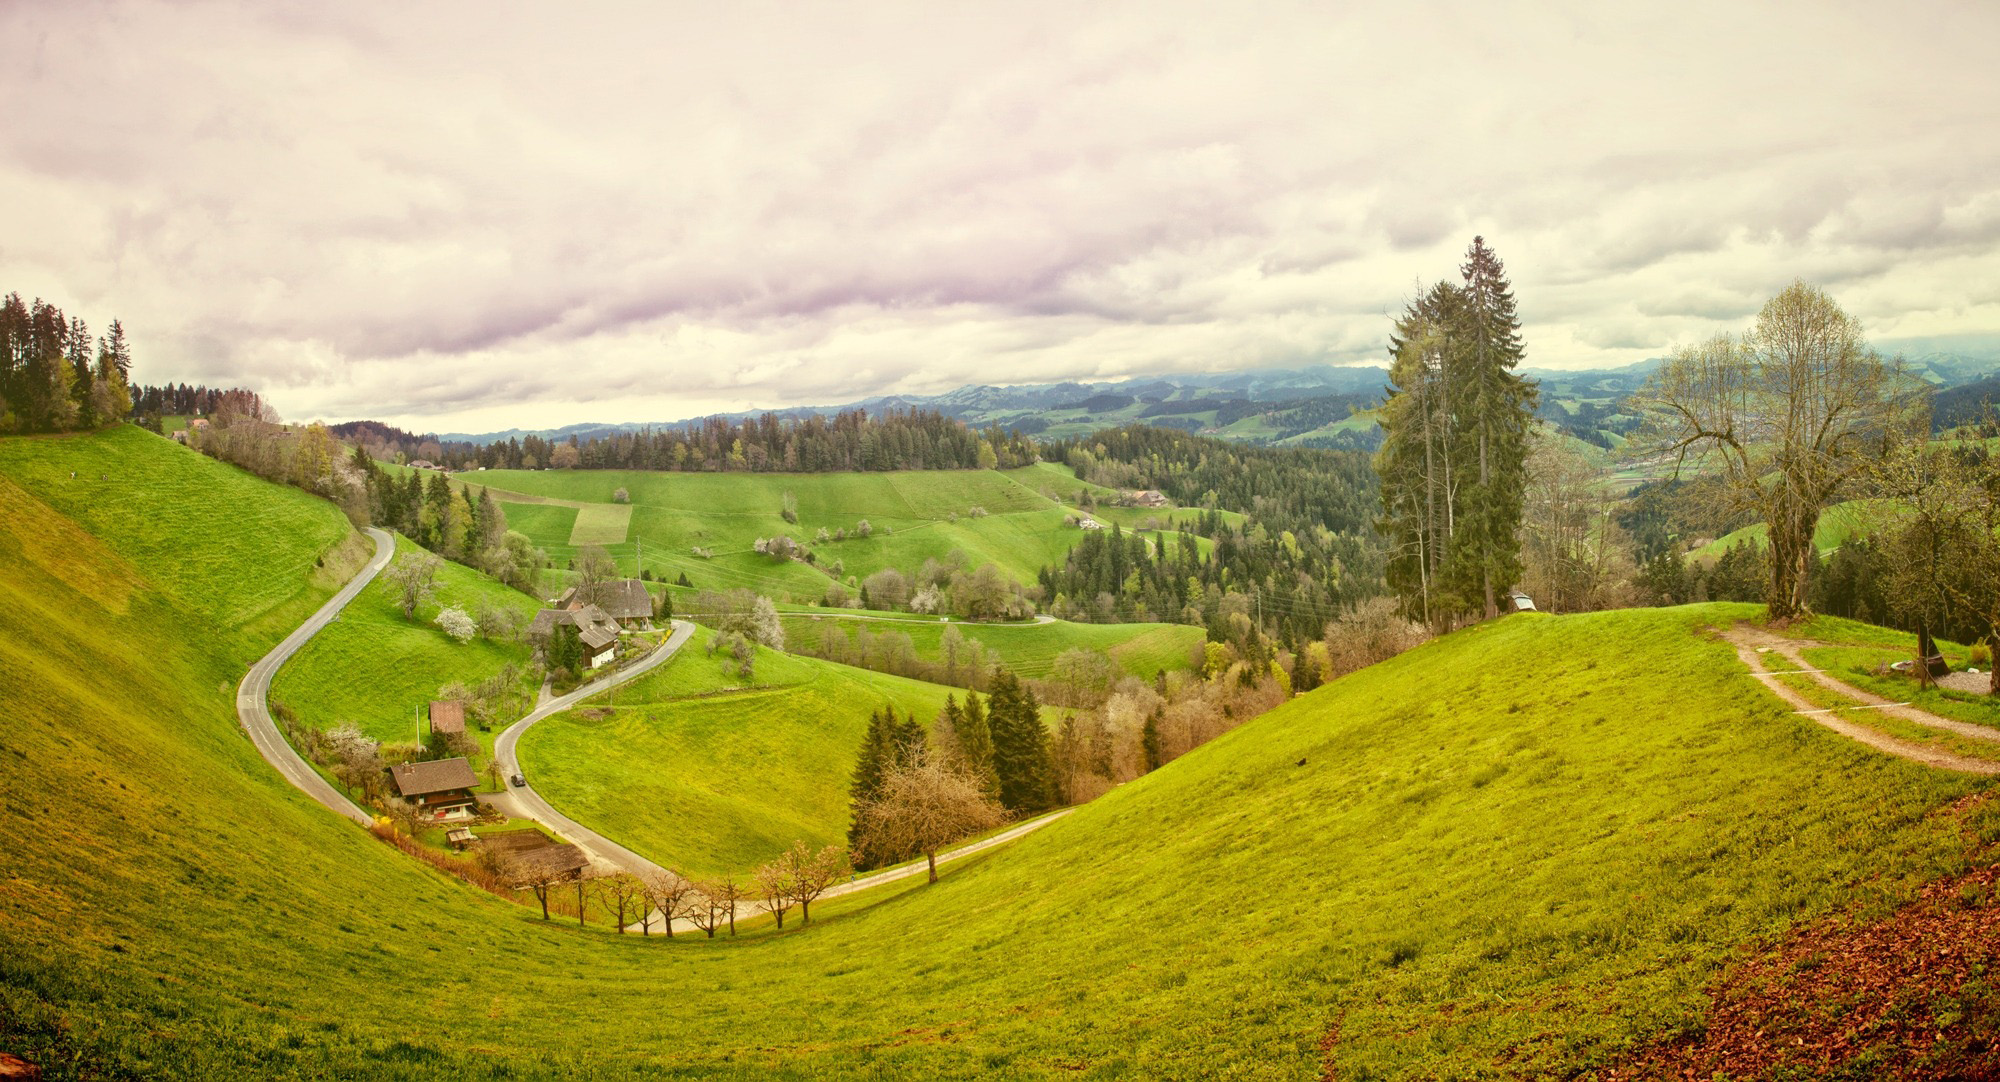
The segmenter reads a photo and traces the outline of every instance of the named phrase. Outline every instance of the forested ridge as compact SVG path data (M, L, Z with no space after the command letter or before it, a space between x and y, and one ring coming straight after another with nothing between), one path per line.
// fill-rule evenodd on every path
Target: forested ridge
M1384 552L1372 522L1376 483L1365 452L1249 448L1168 429L1132 426L1052 445L1044 452L1090 482L1117 488L1156 489L1181 504L1209 509L1184 533L1160 532L1153 541L1116 527L1084 536L1060 566L1045 568L1039 577L1053 614L1094 621L1165 620L1207 626L1211 638L1251 650L1251 628L1289 644L1316 637L1342 608L1380 592ZM1249 519L1239 527L1214 510L1242 511ZM1195 535L1214 542L1204 555Z

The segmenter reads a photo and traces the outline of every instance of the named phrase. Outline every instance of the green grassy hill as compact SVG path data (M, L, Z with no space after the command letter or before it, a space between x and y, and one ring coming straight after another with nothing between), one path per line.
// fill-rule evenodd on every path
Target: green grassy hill
M512 529L519 530L562 563L587 543L605 546L628 573L637 573L639 560L657 576L671 581L684 573L699 588L747 588L795 603L817 602L832 580L825 572L802 563L776 561L753 552L753 541L783 534L810 543L820 529L849 532L848 539L814 544L816 558L825 567L839 560L844 577L863 577L889 566L913 574L926 561L962 552L971 567L991 563L1018 581L1029 584L1043 565L1059 564L1083 533L1063 525L1065 518L1082 512L1082 496L1109 503L1118 491L1081 482L1067 468L1051 463L1012 470L805 474L697 473L638 471L491 470L457 476L457 481L494 490ZM1187 522L1199 512L1190 510L1101 507L1089 514L1131 528L1148 521L1164 525ZM787 492L797 501L798 523L786 523L781 514ZM854 530L865 519L872 529L865 539ZM621 487L631 502L612 502ZM1225 519L1239 524L1242 516L1226 512Z
M1616 1060L1636 1043L1699 1027L1708 983L1749 943L1834 911L1877 912L1964 863L1972 841L2000 839L1991 802L1946 809L1982 784L1881 757L1793 715L1752 681L1705 626L1754 613L1745 605L1504 619L1334 681L942 881L801 930L741 942L620 938L556 927L427 870L320 809L276 779L237 731L230 705L244 659L278 638L266 617L326 595L310 576L321 533L269 529L286 512L340 544L339 516L145 436L0 442L0 792L9 855L0 884L0 1047L38 1062L54 1077L719 1078L1497 1078L1575 1075ZM186 499L233 498L237 514L213 551L220 603L250 611L235 636L206 634L175 546L134 544L116 516L75 517L48 471L115 451L128 467L125 519L171 523ZM292 567L294 584L258 584L265 566Z
M525 628L540 603L458 563L444 562L439 572L435 600L419 607L417 621L405 621L388 578L379 577L329 626L280 671L273 684L272 699L290 707L304 723L323 728L350 721L376 740L406 742L417 739L417 717L442 686L453 681L475 686L511 663L525 674L533 652L526 643L476 638L463 644L452 641L432 620L443 607L454 604L475 615L482 603L514 611ZM397 557L423 551L408 539L397 537Z
M1822 512L1814 534L1814 544L1822 556L1829 554L1853 537L1866 534L1868 527L1868 517L1874 500L1854 500L1833 505ZM1731 547L1746 541L1753 541L1761 547L1767 544L1768 525L1758 522L1738 529L1690 551L1689 557L1710 560L1718 558Z
M1050 623L991 624L956 622L948 626L934 619L913 618L853 620L830 614L788 613L783 617L788 647L806 651L828 634L899 632L910 636L917 655L926 661L942 661L941 641L947 626L956 627L965 638L985 646L988 657L999 660L1018 675L1041 678L1052 674L1056 657L1067 650L1080 648L1102 651L1126 674L1150 679L1159 671L1177 671L1193 665L1193 651L1207 639L1203 628L1176 624L1150 623L1096 625L1057 621Z
M848 820L848 782L869 714L889 704L929 725L954 689L759 649L753 679L747 688L704 649L712 633L702 629L674 660L600 703L540 722L521 739L519 758L540 792L564 813L656 861L691 875L750 871L801 839L817 847L844 839Z

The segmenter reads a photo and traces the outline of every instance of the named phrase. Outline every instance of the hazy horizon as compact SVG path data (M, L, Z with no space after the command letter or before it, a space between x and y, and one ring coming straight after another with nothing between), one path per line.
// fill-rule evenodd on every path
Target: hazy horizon
M277 8L113 2L0 9L0 86L17 105L0 141L0 285L131 330L141 381L253 385L293 419L374 419L440 433L654 420L1011 384L1380 361L1391 317L1423 284L1452 275L1475 233L1509 262L1531 367L1615 368L1745 323L1794 277L1822 285L1882 342L2000 335L2000 97L1984 47L2000 35L2000 10L1972 3L1770 9L1694 3L1665 14L1470 4L1355 12L1105 6L710 8L648 5Z

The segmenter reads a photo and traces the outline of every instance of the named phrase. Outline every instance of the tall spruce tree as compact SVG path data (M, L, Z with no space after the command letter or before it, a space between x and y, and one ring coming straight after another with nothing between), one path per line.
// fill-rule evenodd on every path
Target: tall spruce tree
M1457 547L1469 572L1476 575L1487 619L1498 615L1497 590L1513 585L1522 571L1518 535L1526 482L1526 462L1537 391L1533 384L1515 370L1524 355L1516 306L1503 261L1476 235L1461 269L1466 364L1462 392L1468 452L1476 455L1476 470L1466 490L1461 522L1462 538Z
M1385 439L1373 462L1381 482L1382 530L1392 542L1385 575L1412 614L1431 624L1483 607L1488 616L1498 615L1497 593L1521 574L1518 536L1535 387L1514 370L1522 357L1518 315L1502 261L1476 237L1461 270L1464 286L1440 282L1410 304L1396 324L1391 339L1390 396L1380 415Z
M1054 774L1046 734L1041 722L1036 697L1008 669L997 669L991 685L988 714L994 752L993 761L1002 804L1017 815L1031 814L1054 806Z

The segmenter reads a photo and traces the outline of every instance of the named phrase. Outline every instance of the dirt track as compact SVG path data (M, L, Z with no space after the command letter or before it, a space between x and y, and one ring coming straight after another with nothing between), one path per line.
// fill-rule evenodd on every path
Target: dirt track
M1941 769L1987 775L2000 775L2000 762L1958 755L1895 738L1858 723L1846 720L1786 686L1765 669L1763 649L1789 663L1782 672L1795 669L1849 701L1850 705L1878 708L1870 711L1963 737L2000 744L2000 730L1951 719L1882 698L1843 682L1827 673L1817 671L1803 658L1802 649L1827 645L1810 641L1785 638L1741 623L1723 633L1752 675L1800 713L1825 727L1884 752Z

